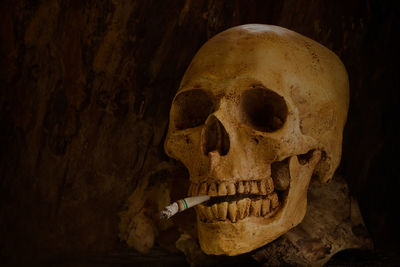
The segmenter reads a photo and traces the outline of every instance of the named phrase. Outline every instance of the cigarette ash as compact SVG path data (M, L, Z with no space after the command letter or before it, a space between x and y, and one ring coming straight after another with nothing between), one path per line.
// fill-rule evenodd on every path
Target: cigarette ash
M163 219L167 219L171 217L177 213L178 211L178 206L175 201L175 203L174 203L170 205L165 207L162 211L160 215L160 218Z

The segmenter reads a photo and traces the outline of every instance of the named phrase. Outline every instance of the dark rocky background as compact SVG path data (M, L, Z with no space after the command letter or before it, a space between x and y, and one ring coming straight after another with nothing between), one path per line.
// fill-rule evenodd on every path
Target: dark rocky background
M344 138L343 159L338 172L348 180L353 194L357 197L368 228L375 242L376 252L340 255L329 264L337 264L348 261L391 262L399 248L400 233L397 219L400 182L398 156L400 134L397 115L399 104L399 80L396 38L399 28L395 1L325 1L321 0L279 1L214 1L210 0L174 1L38 1L5 1L0 3L0 123L1 127L0 150L0 264L29 262L50 263L59 266L93 265L98 266L137 263L144 265L157 263L182 264L185 258L179 254L166 252L157 246L145 257L127 248L118 238L119 213L140 180L162 161L169 161L163 151L163 142L167 128L169 107L184 72L194 54L208 38L232 26L248 23L260 23L280 25L301 33L323 44L338 54L347 68L350 80L351 102ZM237 257L235 263L247 262L246 257Z

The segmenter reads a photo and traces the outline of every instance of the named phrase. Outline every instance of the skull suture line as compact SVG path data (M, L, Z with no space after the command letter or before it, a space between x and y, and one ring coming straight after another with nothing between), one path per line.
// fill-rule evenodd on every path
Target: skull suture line
M312 40L292 31L275 26L253 24L235 27L227 30L210 39L198 52L187 69L171 108L169 128L164 148L168 155L182 162L189 170L191 184L188 195L207 194L214 197L207 203L196 207L199 240L202 250L209 254L219 254L236 255L250 251L272 241L301 222L306 212L308 186L311 178L324 183L331 178L340 161L342 134L347 114L349 97L347 73L342 63L333 52Z

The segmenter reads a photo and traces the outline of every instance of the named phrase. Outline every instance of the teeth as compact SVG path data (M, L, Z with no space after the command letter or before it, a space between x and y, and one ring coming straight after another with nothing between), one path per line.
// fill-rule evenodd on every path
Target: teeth
M244 218L244 214L246 209L246 203L245 199L244 199L237 201L238 215L238 219L242 219Z
M270 212L270 199L266 198L268 199L263 199L262 202L262 216L264 216L268 213Z
M269 195L264 200L263 198L255 199L245 198L238 201L229 202L216 203L211 206L199 205L195 208L201 221L224 221L228 219L234 223L245 218L249 216L257 217L264 216L268 216L275 209L279 206L278 194L274 193Z
M249 212L250 202L251 202L249 198L244 198L246 199L242 199L238 201L237 202L237 207L239 212L238 217L240 219L242 219L248 216Z
M249 198L244 199L246 200L246 205L245 216L249 216L250 215L250 211L251 201Z
M270 198L271 204L272 209L275 209L278 205L279 207L279 201L278 197L276 193L274 193L268 196L269 200Z
M200 220L204 220L208 217L205 216L207 216L205 212L205 208L207 208L203 205L199 205L195 207L196 211L196 212L198 215L200 219Z
M198 195L198 191L199 185L197 184L192 183L189 188L188 191L188 196L196 196Z
M229 183L228 186L228 195L235 195L236 193L236 189L234 184L233 183Z
M208 190L207 185L207 183L202 183L204 184L201 184L199 191L199 195L207 195L207 188Z
M228 209L228 202L223 202L218 205L218 219L222 220L226 220Z
M189 196L203 195L218 196L236 195L236 193L244 195L251 194L251 197L241 196L246 197L237 201L213 203L215 204L209 206L203 204L199 205L195 208L200 220L205 222L216 221L222 221L229 220L234 223L249 216L258 217L270 216L281 205L277 193L274 192L274 181L270 176L269 178L258 180L238 181L236 184L227 182L213 183L208 184L206 183L193 183L189 186L188 193Z
M228 212L229 218L232 222L236 222L237 212L237 206L236 202L233 202L228 204Z
M226 185L225 183L221 183L218 188L218 196L223 196L227 195L227 190Z
M266 180L266 188L267 194L269 194L273 192L274 192L274 183L272 178L270 178Z
M251 202L251 207L250 214L253 216L260 216L260 211L262 203L262 200L260 199L252 201Z
M244 192L242 193L247 194L251 191L250 190L249 182L245 181L243 184L244 188Z
M258 194L259 192L257 184L257 181L251 181L250 184L250 194Z
M243 182L239 182L238 185L238 193L243 194L244 192L244 187Z
M207 219L210 220L214 219L214 214L213 216L212 208L210 207L205 207L205 214Z
M208 183L196 184L192 183L188 190L188 195L190 196L205 195L216 196L235 195L236 193L243 194L268 195L274 192L274 181L272 178L268 178L257 181L240 181L236 184L232 183L221 182L220 184L212 183L208 186Z
M209 188L208 195L211 196L217 196L217 188L215 183L211 183L210 187Z
M213 204L211 207L212 212L214 216L214 218L217 218L218 220L219 215L218 208L218 204Z
M267 183L265 179L263 179L262 181L261 179L260 186L260 194L263 195L267 195L267 187L266 189Z

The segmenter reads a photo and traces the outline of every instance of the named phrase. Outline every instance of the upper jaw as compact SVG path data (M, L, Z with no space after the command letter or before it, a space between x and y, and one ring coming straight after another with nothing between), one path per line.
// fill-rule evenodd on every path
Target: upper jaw
M205 195L214 196L223 196L241 194L267 195L274 191L274 183L272 178L268 177L260 180L252 180L228 181L211 182L191 183L188 192L189 196Z

